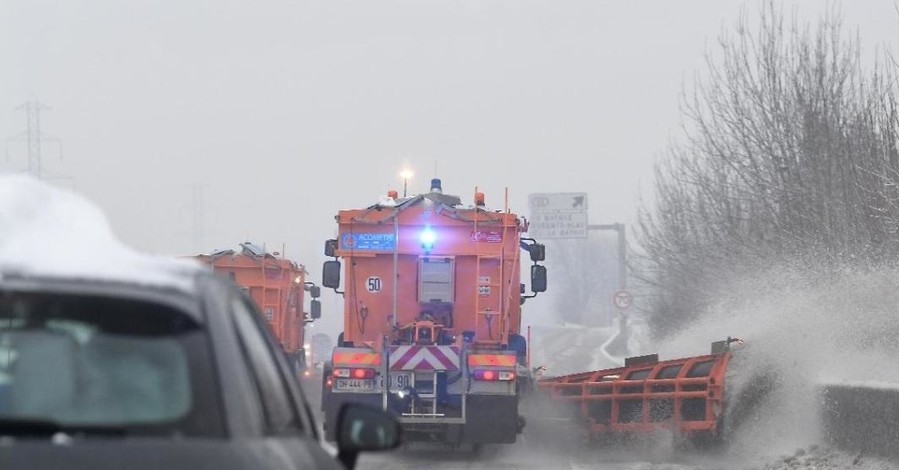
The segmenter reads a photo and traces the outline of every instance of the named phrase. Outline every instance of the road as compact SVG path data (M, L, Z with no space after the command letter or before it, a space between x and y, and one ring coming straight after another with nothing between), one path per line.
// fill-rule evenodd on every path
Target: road
M680 455L665 450L647 451L645 447L632 452L595 449L587 451L550 451L530 445L526 441L507 446L488 446L476 455L467 450L450 451L438 446L418 444L395 452L363 455L357 468L364 470L386 470L390 469L405 470L419 469L448 470L558 469L569 470L708 470L722 468L741 468L741 465L722 465L721 461L707 457Z
M848 454L824 448L813 450L797 450L795 454L776 457L756 453L752 455L739 455L724 453L691 454L674 452L661 446L635 446L630 449L594 449L576 452L548 452L531 449L525 442L511 446L497 449L488 448L479 456L463 453L454 453L433 448L420 448L380 454L369 454L362 457L357 468L365 470L402 470L423 469L446 470L493 470L516 469L565 470L773 470L819 470L824 469L897 470L899 463L858 454Z

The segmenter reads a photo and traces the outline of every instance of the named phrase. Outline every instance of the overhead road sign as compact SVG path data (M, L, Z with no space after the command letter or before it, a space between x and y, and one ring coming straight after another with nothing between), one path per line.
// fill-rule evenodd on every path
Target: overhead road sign
M587 210L588 206L586 193L540 193L529 195L530 220L529 233L535 237L546 239L566 239L587 238L588 224Z
M529 195L529 205L532 212L584 212L588 209L587 202L587 193L540 193Z

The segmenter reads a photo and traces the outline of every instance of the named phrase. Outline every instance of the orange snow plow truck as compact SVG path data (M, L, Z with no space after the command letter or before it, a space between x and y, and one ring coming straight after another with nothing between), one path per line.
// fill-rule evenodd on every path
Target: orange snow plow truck
M255 303L283 350L295 371L300 372L306 367L305 336L305 324L321 317L321 306L318 300L320 288L313 283L305 281L306 272L304 267L292 261L267 252L260 246L247 242L240 244L240 252L229 249L216 251L210 254L196 255L195 259L210 266L214 271L226 276L243 288ZM304 312L304 298L307 291L312 299L309 313Z
M524 300L546 290L546 268L538 263L545 258L544 246L522 236L527 229L527 222L508 210L487 210L483 194L476 191L474 204L464 206L460 198L443 193L440 179L433 179L430 193L402 198L392 191L378 203L363 209L340 211L336 218L339 225L336 239L326 241L325 254L335 259L324 262L322 284L344 295L344 329L324 370L322 407L327 435L332 440L337 412L345 402L362 402L381 407L400 420L406 440L442 442L452 446L464 444L513 443L525 424L519 413L519 395L529 380L526 339L520 334L521 308ZM521 251L528 252L531 295L524 295L525 285L521 283Z

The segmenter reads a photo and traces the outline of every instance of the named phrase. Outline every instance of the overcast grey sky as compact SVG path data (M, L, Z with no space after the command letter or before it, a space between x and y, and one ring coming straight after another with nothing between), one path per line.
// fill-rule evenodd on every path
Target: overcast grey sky
M410 186L421 192L436 169L447 191L470 199L476 185L486 190L489 206L502 207L503 187L510 187L513 209L525 214L528 192L588 191L591 223L633 222L638 194L650 188L652 163L677 131L680 87L702 66L703 53L723 27L734 23L745 3L733 0L557 1L401 1L57 0L3 0L0 4L0 138L24 131L26 118L13 107L34 96L54 108L44 116L44 131L64 141L64 160L58 160L51 144L45 147L45 168L73 176L77 189L103 206L122 239L145 250L170 254L194 253L192 184L203 185L204 249L234 245L246 239L278 247L285 242L288 256L306 264L318 280L323 240L333 235L336 210L370 204L389 188L401 188L398 172L407 164L417 172ZM892 0L844 1L846 26L859 29L867 51L898 36L899 22ZM825 7L825 1L781 2L812 20ZM25 146L13 144L0 169L25 169Z

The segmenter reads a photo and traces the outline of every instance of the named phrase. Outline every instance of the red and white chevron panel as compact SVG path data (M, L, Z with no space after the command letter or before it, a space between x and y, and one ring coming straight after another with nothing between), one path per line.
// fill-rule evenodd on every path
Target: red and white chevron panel
M459 370L461 362L461 348L454 346L422 346L413 345L409 346L390 346L390 370Z

